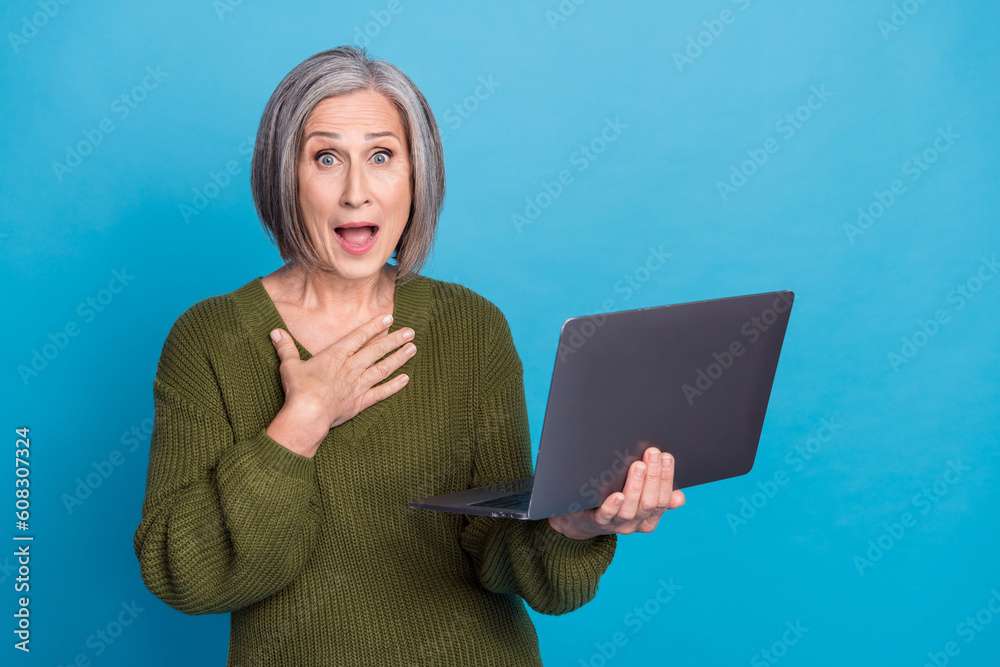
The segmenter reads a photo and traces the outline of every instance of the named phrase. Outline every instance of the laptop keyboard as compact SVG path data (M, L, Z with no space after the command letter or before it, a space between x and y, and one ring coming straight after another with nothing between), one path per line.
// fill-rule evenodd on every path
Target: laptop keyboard
M510 495L469 504L473 506L490 507L502 509L527 510L529 505L531 493L530 491Z

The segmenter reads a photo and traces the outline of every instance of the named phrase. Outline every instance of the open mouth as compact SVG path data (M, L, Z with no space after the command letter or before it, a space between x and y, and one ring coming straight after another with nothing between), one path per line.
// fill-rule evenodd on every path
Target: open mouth
M347 226L335 228L335 233L347 244L356 247L361 247L370 241L377 231L379 227L372 225L365 225L363 226Z

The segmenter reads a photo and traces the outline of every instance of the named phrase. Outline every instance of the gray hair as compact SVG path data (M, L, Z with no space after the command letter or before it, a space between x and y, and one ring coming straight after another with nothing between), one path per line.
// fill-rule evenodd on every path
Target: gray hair
M262 115L252 156L251 189L256 209L266 233L276 245L284 262L300 262L308 270L329 273L333 270L320 259L304 227L298 200L297 163L305 122L314 107L325 98L366 90L377 92L388 98L399 112L406 135L411 167L411 207L407 224L395 249L398 284L407 282L419 272L430 254L445 193L444 156L438 127L428 102L411 79L395 66L385 61L370 59L364 48L343 46L313 55L286 75L272 94Z

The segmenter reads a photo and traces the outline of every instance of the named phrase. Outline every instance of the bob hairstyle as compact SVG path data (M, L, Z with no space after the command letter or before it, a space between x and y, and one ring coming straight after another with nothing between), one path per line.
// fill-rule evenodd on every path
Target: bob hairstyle
M305 229L299 204L297 164L305 122L314 107L325 98L366 90L380 93L390 100L399 112L408 144L411 169L411 206L407 223L394 251L397 269L397 284L408 282L418 273L430 254L444 197L445 187L444 157L438 126L428 103L411 79L395 66L385 61L370 59L364 48L343 46L311 56L286 75L272 94L262 115L253 151L251 171L251 190L257 212L267 234L276 245L283 261L301 263L307 270L329 273L333 270L321 261Z

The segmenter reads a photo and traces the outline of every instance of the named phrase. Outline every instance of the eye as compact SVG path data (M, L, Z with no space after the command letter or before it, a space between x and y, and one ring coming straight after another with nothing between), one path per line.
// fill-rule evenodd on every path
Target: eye
M373 157L373 161L378 165L383 165L387 162L391 155L388 151L384 150L377 152ZM380 160L379 158L383 158Z
M331 166L335 163L335 159L333 155L327 153L319 156L318 161L324 166Z

